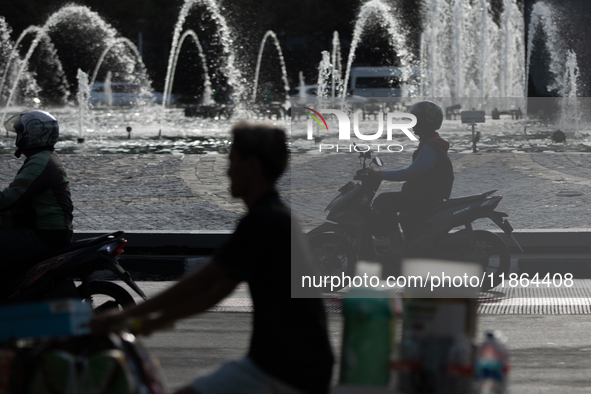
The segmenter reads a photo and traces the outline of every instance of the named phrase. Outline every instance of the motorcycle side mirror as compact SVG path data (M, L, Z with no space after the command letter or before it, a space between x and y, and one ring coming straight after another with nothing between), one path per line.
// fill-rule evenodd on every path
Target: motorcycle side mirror
M378 167L382 167L383 165L383 161L378 157L374 157L372 161L372 163L378 166Z

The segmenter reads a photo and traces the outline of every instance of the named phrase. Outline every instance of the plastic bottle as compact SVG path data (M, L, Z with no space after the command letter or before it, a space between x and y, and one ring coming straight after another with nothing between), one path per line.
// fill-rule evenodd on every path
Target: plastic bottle
M390 309L389 302L384 293L369 289L354 289L343 302L343 312L345 318L341 366L340 383L347 385L358 385L386 387L390 378L389 360L392 338L392 314Z
M415 339L408 337L404 337L397 348L392 365L393 369L395 372L395 378L393 382L395 389L402 393L414 393L418 392L417 382L420 378L419 374L421 367L420 349L419 344Z
M472 390L474 371L474 364L472 344L466 337L461 336L455 339L449 353L446 368L446 373L444 381L444 393L465 394L470 394Z
M499 332L487 332L485 341L478 349L476 361L476 372L475 376L476 380L477 393L482 394L499 394L506 393L507 389L507 380L509 368L508 352L504 344L504 340L501 336Z

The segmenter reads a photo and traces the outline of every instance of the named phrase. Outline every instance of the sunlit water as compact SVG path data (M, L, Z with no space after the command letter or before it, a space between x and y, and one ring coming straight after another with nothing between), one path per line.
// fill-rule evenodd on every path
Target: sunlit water
M107 154L114 153L139 154L223 154L228 152L231 126L241 119L208 119L185 117L182 108L168 108L164 110L158 105L121 108L95 108L89 111L91 119L87 119L83 132L84 142L78 143L79 132L78 109L73 107L48 109L60 122L60 140L56 146L58 152L64 154ZM582 129L579 136L575 137L575 133L567 130L567 142L558 144L550 138L557 126L532 119L528 120L527 135L523 131L523 120L514 120L504 114L499 121L487 118L486 123L475 126L480 133L480 140L477 144L478 152L591 152L591 130ZM349 141L338 141L335 135L323 135L321 143L306 138L307 119L302 117L298 120L280 119L264 120L291 130L291 152L299 154L311 154L319 152L319 143L347 146ZM441 136L450 142L450 153L472 153L471 127L458 120L445 120L440 132ZM379 141L367 141L372 144L398 144L403 146L405 151L413 151L418 145L400 132L395 132L392 141L386 141L384 136ZM0 153L10 153L14 151L14 135L6 136L6 132L2 132L0 138ZM361 132L369 134L376 133L377 121L367 120L361 123ZM327 118L331 131L336 126ZM131 132L126 131L131 126Z
M48 109L58 119L60 126L60 140L56 146L57 152L68 154L102 154L117 153L140 154L194 154L227 153L230 127L236 121L213 119L201 119L184 116L183 109L177 108L164 110L159 106L114 108L91 109L90 114L91 118L84 123L86 127L82 134L84 142L78 143L79 131L78 108ZM4 131L0 140L1 153L8 153L14 150L14 136L7 137ZM126 131L131 126L131 132Z
M523 128L523 120L513 120L504 116L499 120L493 120L487 119L484 124L477 124L475 131L480 133L480 137L476 145L478 152L591 152L591 130L583 130L579 136L575 137L575 132L566 131L567 140L563 143L554 142L550 136L557 130L556 126L533 120L528 120L528 132L524 135ZM320 143L307 139L306 130L306 120L302 118L300 122L296 120L292 126L292 152L316 153L320 152L320 144L326 147L332 145L338 145L343 152L347 152L350 142L339 140L333 136L322 136ZM452 121L445 120L439 132L440 136L450 143L449 153L472 153L472 130L470 125L461 124L459 120ZM377 144L380 144L380 149L387 149L387 145L397 145L402 146L404 151L413 152L418 146L418 142L412 141L401 132L394 132L392 141L387 141L384 136L374 141L363 141L355 140L361 150L368 149L363 144L371 146L372 152L377 152ZM359 129L366 134L374 134L377 129L377 121L364 123ZM336 150L328 148L322 151L334 152ZM337 126L328 124L329 128ZM400 149L392 146L393 150Z

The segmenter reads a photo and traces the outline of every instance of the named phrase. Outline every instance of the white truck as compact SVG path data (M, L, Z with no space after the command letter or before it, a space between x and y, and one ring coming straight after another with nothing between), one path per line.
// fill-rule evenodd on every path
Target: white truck
M410 75L408 75L406 81L403 80L403 69L399 67L352 67L350 74L349 94L366 97L402 97L404 84L410 88L417 87L420 81L420 68L415 67L410 69Z

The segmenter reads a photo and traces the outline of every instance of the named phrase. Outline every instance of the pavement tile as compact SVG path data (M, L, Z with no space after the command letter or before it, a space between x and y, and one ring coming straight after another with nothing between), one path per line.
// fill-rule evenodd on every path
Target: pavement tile
M123 154L89 155L60 155L68 171L75 208L74 226L77 230L100 231L111 229L153 229L157 230L186 229L231 230L245 210L243 204L229 195L226 173L228 161L224 155L127 155ZM504 197L498 209L509 214L509 218L516 229L535 229L591 227L591 155L579 153L451 153L456 176L451 198L476 194L495 189ZM323 209L337 194L337 189L351 180L359 165L357 158L348 153L338 154L294 154L288 171L278 182L279 189L306 227L317 225L324 219ZM24 161L3 153L0 157L0 185L8 185ZM384 171L405 168L410 162L410 151L380 155L385 162ZM383 182L379 192L400 190L401 182ZM484 222L480 228L494 228Z

